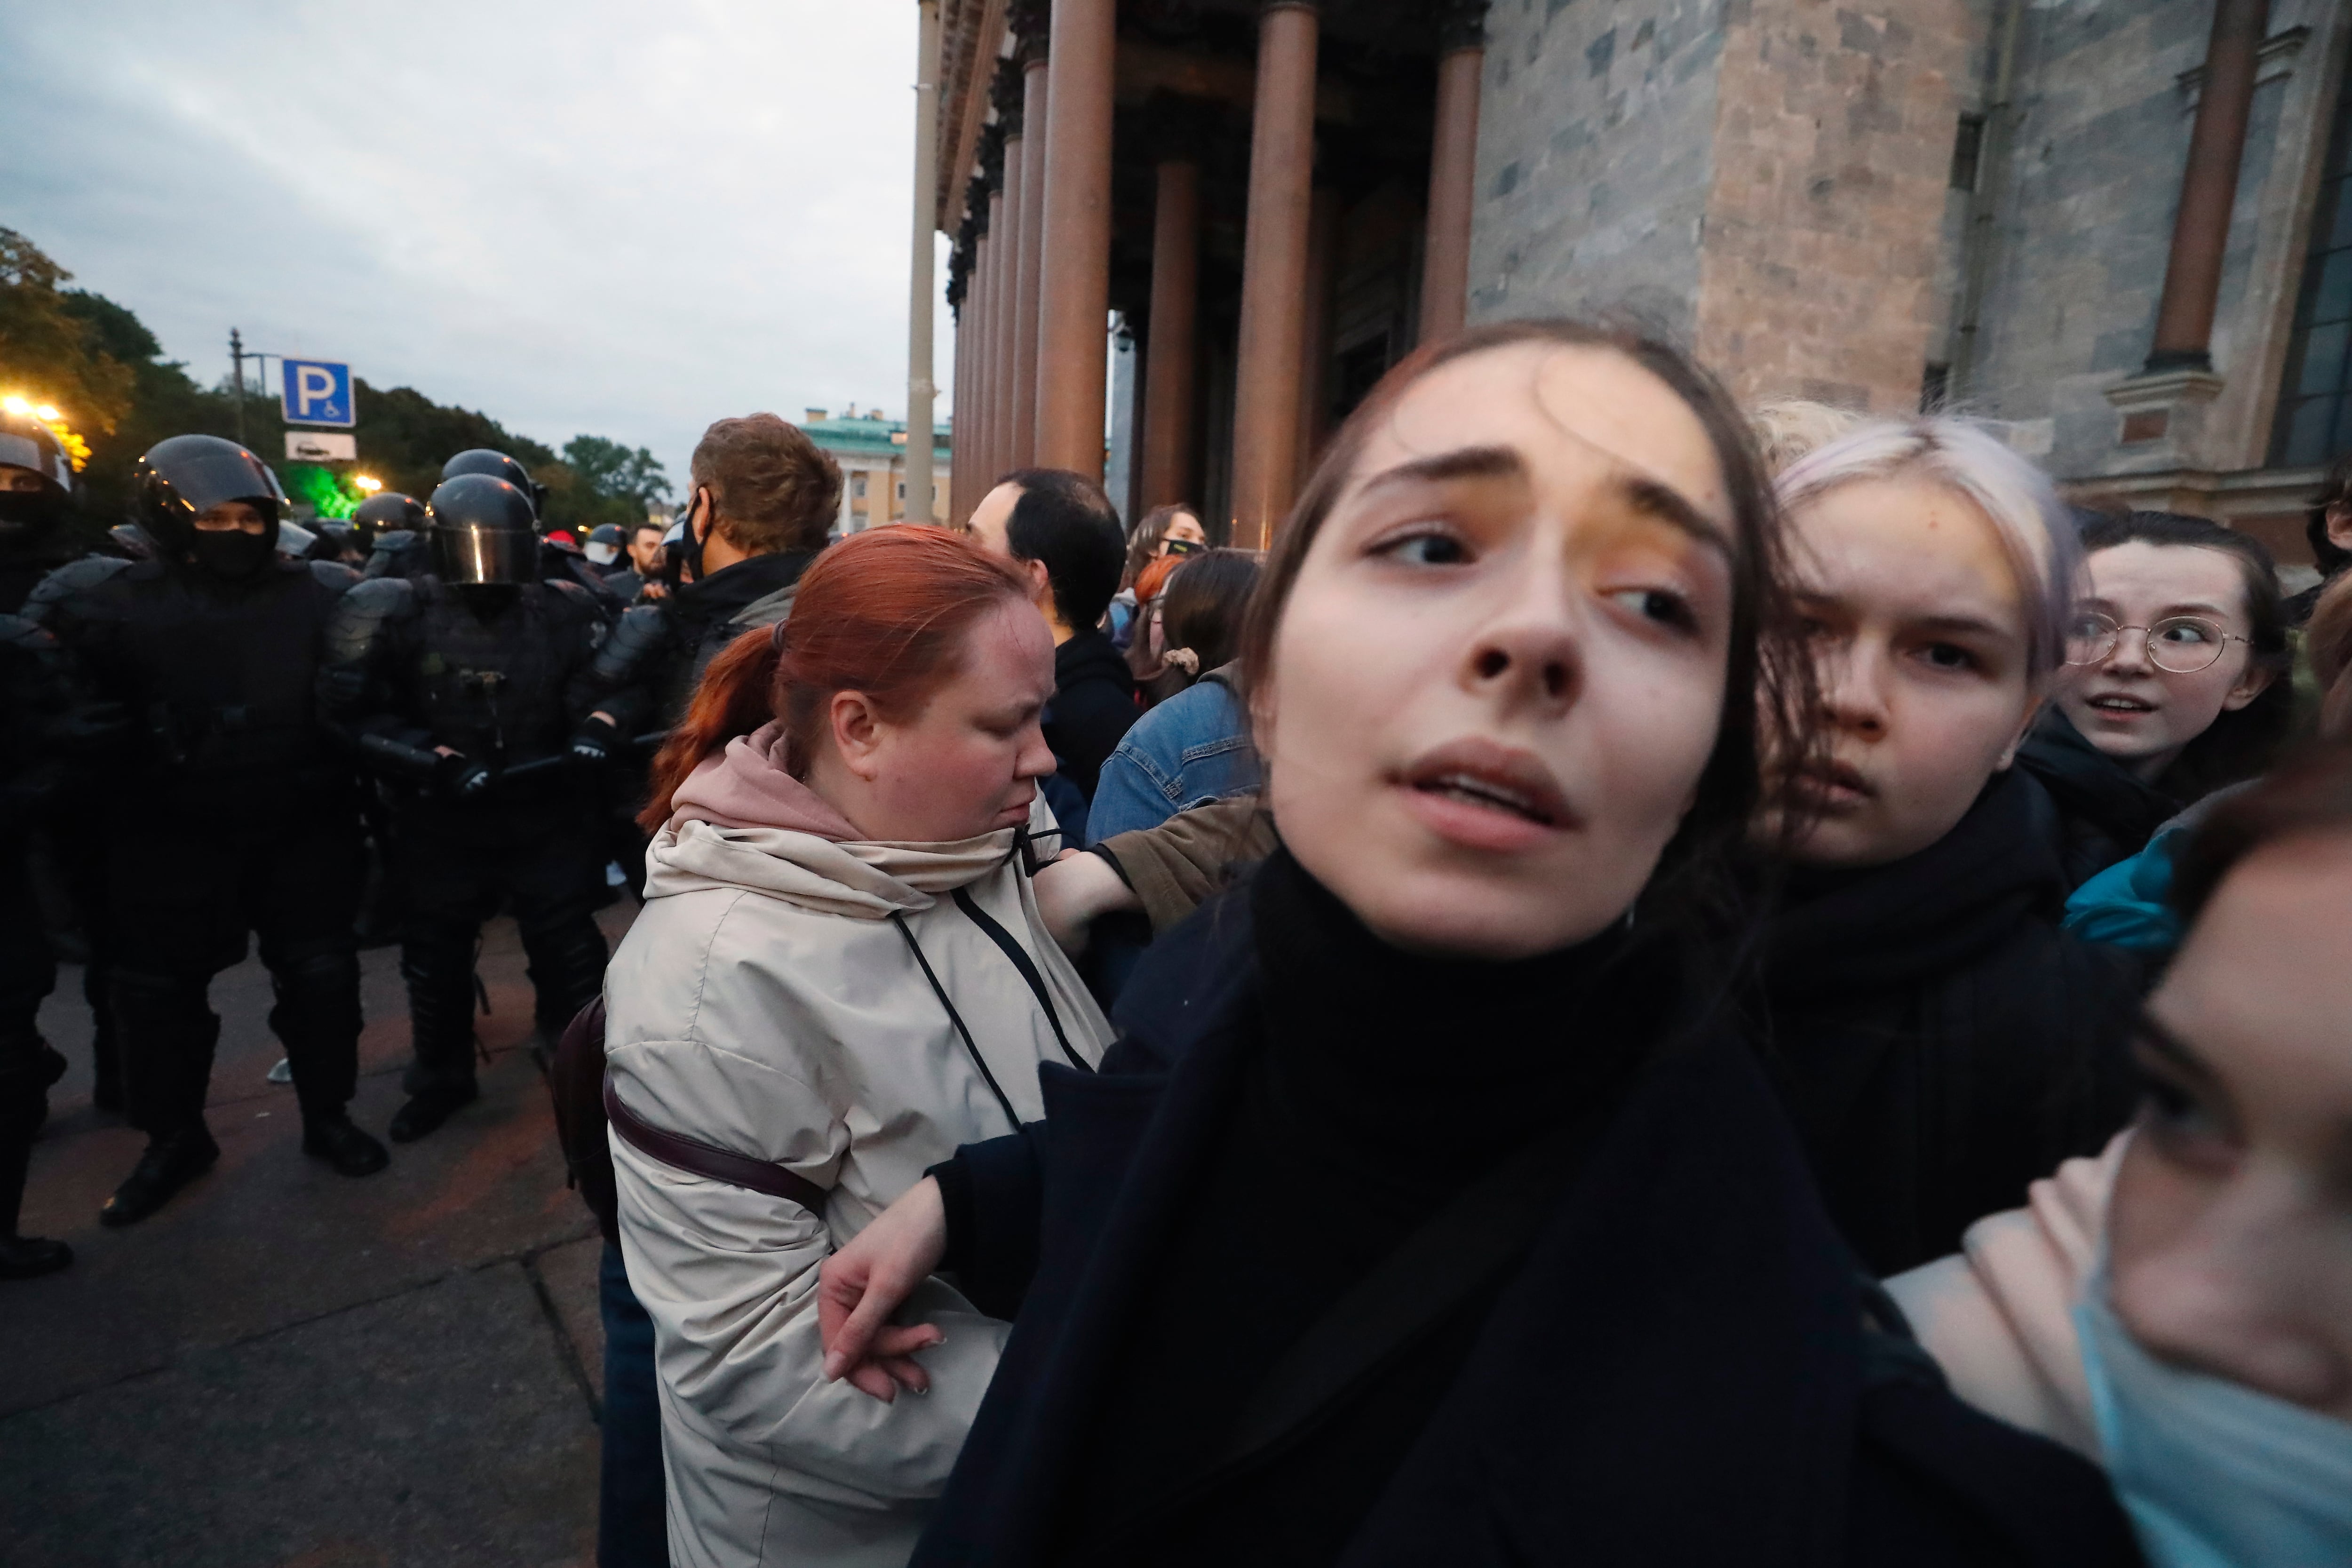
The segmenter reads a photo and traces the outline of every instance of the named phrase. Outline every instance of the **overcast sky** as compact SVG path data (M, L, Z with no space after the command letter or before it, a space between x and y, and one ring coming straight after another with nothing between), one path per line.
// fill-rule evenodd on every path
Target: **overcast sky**
M478 409L553 447L583 431L652 448L679 480L697 436L712 417L766 408L797 420L803 405L879 407L904 417L916 6L911 0L499 0L322 4L77 0L69 5L1 4L0 224L23 231L87 287L130 307L202 381L226 376L231 325L255 348L350 363L365 380ZM951 331L941 303L936 380L951 385Z

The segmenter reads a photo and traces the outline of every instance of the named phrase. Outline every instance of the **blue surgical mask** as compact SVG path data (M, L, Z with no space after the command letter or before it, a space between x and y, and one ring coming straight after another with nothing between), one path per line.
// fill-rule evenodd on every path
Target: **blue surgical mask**
M2108 1302L2107 1273L2103 1259L2074 1314L2108 1479L2129 1513L2150 1568L2284 1568L2352 1563L2352 1425L2222 1379L2169 1365L2148 1353L2131 1336Z

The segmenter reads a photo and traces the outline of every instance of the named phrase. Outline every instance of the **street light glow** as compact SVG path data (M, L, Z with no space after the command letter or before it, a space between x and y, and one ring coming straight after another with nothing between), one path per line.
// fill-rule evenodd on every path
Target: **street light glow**
M354 475L352 482L360 489L372 494L383 489L381 480L366 475Z
M38 416L45 421L56 421L61 417L59 412L52 405L44 404L34 410Z
M19 415L30 415L33 411L31 405L23 397L13 394L0 399L0 409L4 409L8 413Z

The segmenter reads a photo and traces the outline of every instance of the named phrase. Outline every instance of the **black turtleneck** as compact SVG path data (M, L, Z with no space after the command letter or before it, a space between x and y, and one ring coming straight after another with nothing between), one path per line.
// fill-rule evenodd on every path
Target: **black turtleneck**
M1900 861L1864 870L1804 868L1790 875L1782 905L1766 924L1760 963L1762 1012L1753 1025L1835 1221L1873 1272L1891 1275L1954 1250L1969 1222L2024 1201L2027 1184L2070 1155L2095 1152L2127 1116L2136 1091L2126 1050L2143 975L2132 956L2076 940L2057 927L2065 889L2051 800L2035 778L2015 769L1995 776L1960 822L1937 843Z
M2074 727L2058 704L2051 703L2019 751L2017 765L2038 780L2059 806L2058 845L2069 891L2105 868L2141 851L2157 828L2188 804L2148 783L2099 750Z
M1482 1295L1394 1354L1380 1373L1286 1447L1236 1472L1208 1473L1234 1420L1268 1370L1342 1294L1486 1169L1609 1092L1648 1033L1632 1023L1655 1012L1659 995L1619 977L1617 934L1519 963L1485 963L1408 954L1382 942L1287 855L1280 850L1257 871L1248 893L1261 973L1250 1050L1223 1133L1213 1142L1093 1419L1060 1562L1308 1564L1336 1557L1450 1384L1487 1310Z

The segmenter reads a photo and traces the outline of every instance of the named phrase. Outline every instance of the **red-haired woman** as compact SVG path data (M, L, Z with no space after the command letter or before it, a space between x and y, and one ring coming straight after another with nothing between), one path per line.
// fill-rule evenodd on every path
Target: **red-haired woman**
M904 525L866 531L823 553L805 574L789 623L741 637L713 663L655 768L646 905L606 974L610 1075L625 1119L792 1173L805 1202L693 1173L613 1138L629 1280L656 1325L671 1560L683 1565L902 1563L956 1458L1008 1331L939 1285L921 1320L887 1347L929 1397L887 1403L822 1377L815 1292L823 1259L957 1147L1041 1118L1037 1066L1052 1060L1090 1069L1110 1037L1104 1020L1043 927L1028 882L1025 836L1053 829L1034 782L1054 767L1038 722L1054 689L1053 642L1020 577L957 535Z

